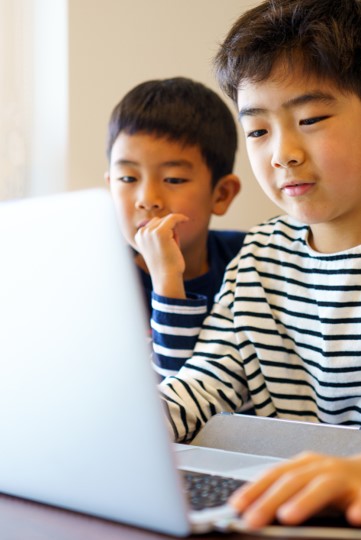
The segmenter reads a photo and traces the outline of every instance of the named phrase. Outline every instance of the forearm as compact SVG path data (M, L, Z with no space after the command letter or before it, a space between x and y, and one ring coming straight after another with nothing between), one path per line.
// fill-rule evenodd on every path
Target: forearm
M176 374L191 356L200 331L201 326L207 313L207 297L200 296L179 300L157 295L153 291L152 300L152 318L151 322L153 341L153 361L154 367L160 376L164 377Z
M239 354L235 336L227 328L232 328L232 318L228 310L219 305L215 305L212 314L205 320L192 356L176 376L168 378L161 383L160 388L163 398L166 402L173 427L175 440L179 442L191 440L212 415L222 411L234 412L239 410L244 403L248 395L248 390L243 381L245 380L242 359Z
M157 295L174 299L186 299L186 294L185 290L183 277L183 273L176 273L170 274L159 271L151 274L153 290Z

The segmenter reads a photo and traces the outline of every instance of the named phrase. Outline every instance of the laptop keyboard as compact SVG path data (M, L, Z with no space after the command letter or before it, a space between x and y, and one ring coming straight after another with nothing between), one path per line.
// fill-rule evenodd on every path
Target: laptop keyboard
M239 487L245 483L245 481L226 477L182 470L181 472L184 481L185 489L191 509L194 510L200 510L220 506L226 503L230 495Z

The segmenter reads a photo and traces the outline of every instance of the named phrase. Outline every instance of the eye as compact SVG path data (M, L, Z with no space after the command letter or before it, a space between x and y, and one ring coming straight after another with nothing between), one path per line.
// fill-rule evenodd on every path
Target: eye
M247 133L247 138L259 138L267 134L267 130L263 129L257 129L259 130L254 130Z
M315 124L327 119L331 117L330 116L324 115L325 116L320 116L308 118L300 121L300 125L306 125L306 126Z
M164 179L165 182L171 184L182 184L187 182L188 180L184 178L172 177L168 177Z
M120 176L122 177L118 177L117 180L124 183L132 183L136 181L136 178L132 176Z

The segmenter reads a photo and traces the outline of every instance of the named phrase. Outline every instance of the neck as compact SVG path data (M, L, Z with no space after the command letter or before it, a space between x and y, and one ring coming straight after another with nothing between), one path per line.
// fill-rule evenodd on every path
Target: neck
M192 252L188 257L187 253L183 253L186 265L184 276L184 281L190 280L201 276L207 272L209 268L208 261L208 255L207 250L205 245L204 248L199 250L198 249L196 253Z
M343 227L336 223L329 223L325 224L310 225L309 244L314 250L320 253L335 253L348 250L361 244L361 231L357 224L351 228L347 226Z

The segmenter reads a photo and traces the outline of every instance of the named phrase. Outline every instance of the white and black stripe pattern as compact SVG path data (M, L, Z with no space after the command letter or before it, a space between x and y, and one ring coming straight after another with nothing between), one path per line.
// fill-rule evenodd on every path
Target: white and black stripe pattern
M187 299L189 300L169 299L152 293L152 314L151 324L153 339L153 367L160 376L164 377L177 374L187 359L191 358L200 329L202 323L207 313L207 297L201 296Z
M341 253L324 255L314 252L307 244L308 228L283 215L253 229L247 236L239 256L230 263L219 298L211 314L205 321L192 358L179 373L178 377L169 378L160 386L168 404L177 440L191 439L199 427L213 414L222 410L237 411L249 396L258 415L317 422L351 425L361 425L361 246ZM172 343L170 339L164 349L165 355L172 356Z

